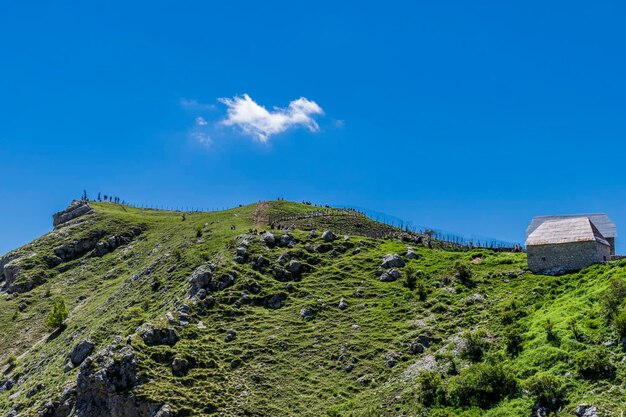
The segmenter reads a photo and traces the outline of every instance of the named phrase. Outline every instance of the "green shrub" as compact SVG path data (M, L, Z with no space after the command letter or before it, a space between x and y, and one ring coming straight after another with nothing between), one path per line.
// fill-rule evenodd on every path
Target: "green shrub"
M616 315L626 296L626 282L624 279L617 277L612 277L609 282L607 290L603 294L602 298L604 311L608 319L612 319Z
M61 297L54 302L53 308L48 317L47 322L47 326L55 328L64 328L64 322L67 318L69 316L69 312L63 297Z
M526 380L525 387L533 397L535 402L539 405L553 411L557 411L561 406L563 402L564 387L561 379L553 375L546 373L539 373Z
M427 298L427 292L426 287L424 283L420 281L420 282L417 283L416 288L418 295L420 301L425 301Z
M427 371L420 375L417 381L420 389L418 396L420 402L424 405L428 407L439 402L439 400L443 398L444 394L442 380L438 373Z
M583 378L592 380L601 379L611 379L615 377L616 369L615 365L611 361L605 349L599 347L595 347L578 353L574 359L574 364L579 373Z
M626 309L622 310L617 316L616 315L613 321L613 325L618 333L619 337L621 338L625 338L626 336Z
M568 324L568 329L571 331L574 338L574 340L578 341L580 340L582 335L581 335L576 318L572 318L568 321L567 326Z
M506 346L506 351L511 355L515 356L519 354L522 349L521 345L524 339L523 334L523 330L517 325L509 325L505 330L504 334L504 338Z
M173 255L176 261L179 262L182 260L182 253L180 249L176 248L173 252Z
M465 345L461 353L463 357L472 361L477 362L481 361L487 346L486 336L485 332L481 328L475 332L469 332L469 331L464 334Z
M514 377L508 374L501 365L481 364L472 365L461 372L459 376L451 378L448 386L447 397L451 404L457 406L474 406L485 408L513 394L517 391L517 383Z
M549 319L547 319L544 323L544 329L546 333L546 340L551 343L558 342L558 338L557 335L554 330L554 323Z
M6 360L6 364L8 365L9 369L12 369L16 367L18 363L18 361L17 357L13 354L12 354L8 356Z
M472 277L472 272L470 268L467 264L460 261L456 261L454 265L454 274L455 278L459 280L462 283L466 284L470 282Z
M416 289L418 281L420 282L424 279L424 275L423 271L419 270L415 270L411 268L407 268L406 276L402 284L407 288L412 291Z
M203 233L203 230L201 225L197 225L196 230L196 237L198 238L202 237Z

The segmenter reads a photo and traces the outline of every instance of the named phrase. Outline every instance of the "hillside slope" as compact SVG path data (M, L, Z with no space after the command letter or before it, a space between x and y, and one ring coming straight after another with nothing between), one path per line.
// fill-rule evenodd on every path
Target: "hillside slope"
M624 351L605 309L607 294L613 294L619 309L626 292L621 290L626 263L618 261L562 277L535 276L526 271L524 254L424 246L418 238L409 243L387 227L357 215L310 215L317 207L281 201L260 203L214 213L185 213L139 209L110 203L91 203L91 210L63 217L55 230L0 259L0 415L13 416L324 416L513 416L542 415L559 410L559 415L618 416L626 409ZM54 331L45 324L53 303L63 296L70 312L64 329ZM273 239L266 233L268 218L289 218L284 224L297 226L294 231L273 230ZM321 236L323 230L332 230L337 236Z

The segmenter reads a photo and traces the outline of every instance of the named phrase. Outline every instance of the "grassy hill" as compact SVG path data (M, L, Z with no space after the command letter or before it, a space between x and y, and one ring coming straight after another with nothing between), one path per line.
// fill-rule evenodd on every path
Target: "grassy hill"
M361 216L306 216L319 208L276 200L213 213L187 213L139 209L110 203L91 203L91 212L4 256L5 284L0 296L0 415L231 416L521 416L558 411L561 416L594 408L597 416L618 416L626 409L624 353L616 327L626 291L623 284L626 263L618 261L561 277L537 276L526 271L525 254L426 246L391 238L371 238L394 231ZM64 328L55 331L46 325L48 313L62 296L70 312ZM303 218L284 223L298 226L292 231L272 230L276 242L264 241L268 219L301 213ZM400 254L395 281L381 265L386 254ZM77 345L88 346L89 357L72 363ZM337 239L325 241L321 235L324 230L334 231ZM410 246L417 255L405 256Z

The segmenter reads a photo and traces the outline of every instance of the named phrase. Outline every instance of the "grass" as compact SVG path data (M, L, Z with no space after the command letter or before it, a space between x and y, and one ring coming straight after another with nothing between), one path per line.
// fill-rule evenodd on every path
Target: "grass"
M250 263L237 264L233 261L239 237L251 228L265 229L268 215L313 211L315 207L283 201L250 205L214 213L185 213L140 209L107 203L93 203L94 212L81 224L53 232L14 252L19 256L30 255L27 271L42 270L48 275L32 290L12 298L0 297L0 364L10 362L0 380L21 374L21 384L0 395L0 410L6 412L19 404L25 415L34 415L46 401L58 398L64 387L75 384L77 371L62 372L69 350L82 339L89 338L101 349L111 343L114 335L131 336L141 324L166 325L165 315L184 303L191 304L191 325L176 329L182 338L174 347L147 346L136 336L131 337L146 382L135 390L136 397L170 405L178 415L270 416L430 416L516 416L529 414L536 398L520 388L494 403L481 403L485 408L455 405L445 396L457 372L462 374L472 363L459 347L468 333L481 336L482 356L472 358L480 364L501 364L507 375L522 386L537 373L551 374L564 380L564 409L570 413L580 403L592 403L605 413L625 410L623 352L619 346L603 346L606 341L616 341L617 335L604 317L601 302L609 277L624 277L624 262L594 266L580 273L557 277L531 275L525 268L525 254L415 248L420 256L399 271L419 270L422 294L403 285L404 277L394 282L381 282L376 274L385 253L405 254L408 244L393 240L341 235L328 252L310 251L323 243L299 228L292 232L297 241L295 248L269 248L255 238L248 249L251 260L263 255L271 264L263 271L256 271ZM85 256L50 269L45 262L58 245L80 239L95 230L103 230L107 237L137 228L144 230L133 242L101 257ZM195 268L207 261L217 262L217 273L236 271L235 285L216 293L216 306L204 314L187 300L189 278ZM574 357L597 349L618 368L611 379L584 379L574 368ZM340 234L382 227L368 220L345 217L335 224L331 215L299 227L334 230ZM272 272L283 252L300 260L308 270L290 284L276 280ZM441 379L441 398L432 404L421 404L419 377L425 371L428 362ZM44 323L56 297L64 296L70 311L66 329L55 335ZM255 301L277 294L288 295L283 307L275 310L241 300L244 292ZM170 365L174 357L189 359L194 364L186 376L173 376ZM506 339L512 325L522 337L518 352L507 352ZM423 353L413 354L408 346L422 335L431 341ZM461 282L455 276L458 261L471 271L471 278ZM238 331L234 342L224 342L227 328ZM312 321L300 318L302 308L315 311ZM256 295L246 290L253 282L262 289ZM553 337L546 337L546 321L551 322ZM341 297L347 301L347 309L337 308ZM19 279L30 279L28 271ZM45 387L32 395L39 384ZM575 321L577 337L571 331Z

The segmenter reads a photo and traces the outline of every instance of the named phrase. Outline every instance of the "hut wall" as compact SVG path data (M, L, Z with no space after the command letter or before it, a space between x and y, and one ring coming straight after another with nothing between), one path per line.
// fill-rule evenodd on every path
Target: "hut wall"
M527 247L528 266L531 271L538 274L556 275L568 272L580 270L594 264L604 262L610 260L611 254L611 247L600 243L596 241L586 241L582 242L577 242L557 244L533 245Z

